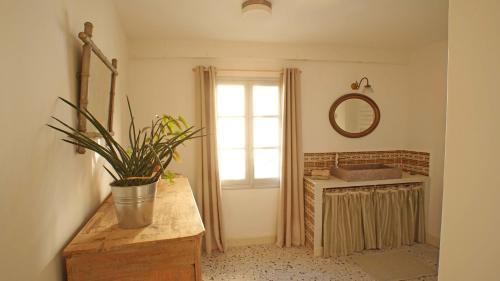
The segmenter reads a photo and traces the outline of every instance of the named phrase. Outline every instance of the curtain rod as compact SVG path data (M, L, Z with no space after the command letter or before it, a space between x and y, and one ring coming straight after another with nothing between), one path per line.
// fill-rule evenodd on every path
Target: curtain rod
M320 59L306 58L302 59L282 58L275 58L277 59L268 58L268 60L278 61L283 62L289 63L304 62L328 63L351 64L351 63L358 64L364 64L387 65L392 65L401 66L408 65L408 61L388 61L386 62L378 60L371 60L337 59ZM194 59L199 60L205 60L209 59L213 60L230 58L235 59L248 59L244 57L205 56L180 56L154 55L152 56L136 55L131 57L131 59L140 60L173 60L177 59L182 60L190 60Z
M284 71L282 70L266 70L248 69L232 69L216 68L216 71L226 71L243 72L266 72L281 73ZM191 69L194 71L196 71L196 68Z
M248 69L226 69L220 68L222 69L216 68L216 72L225 72L223 71L232 72L230 71L237 72L261 72L278 73L283 73L283 70L266 70ZM196 71L196 67L192 69L193 72ZM302 73L301 69L300 71L299 69L299 73Z

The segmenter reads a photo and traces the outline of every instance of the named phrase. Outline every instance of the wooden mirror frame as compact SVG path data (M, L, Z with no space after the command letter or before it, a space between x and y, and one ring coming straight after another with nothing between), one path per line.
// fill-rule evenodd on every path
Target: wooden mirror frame
M110 62L107 58L92 40L93 24L90 22L85 22L84 27L84 31L79 33L78 36L83 43L81 61L81 70L79 75L80 81L78 104L79 108L83 110L87 109L88 104L90 65L92 52L104 63L111 72L111 78L108 113L107 127L109 132L113 133L113 123L114 103L116 80L118 74L117 67L117 59L113 58ZM99 138L100 134L96 132L87 132L87 128L86 125L87 121L83 115L84 114L78 113L78 130L86 134L90 137ZM85 153L85 149L79 146L77 148L77 152L82 154Z
M329 119L332 126L337 132L343 136L351 138L358 138L363 137L369 134L374 131L377 127L380 121L380 111L376 103L372 99L367 96L361 94L355 93L351 93L344 95L337 99L332 105L329 112ZM363 131L355 133L349 132L344 130L336 123L335 116L335 112L338 106L343 102L352 99L358 99L362 100L366 102L370 105L374 112L374 119L370 127Z

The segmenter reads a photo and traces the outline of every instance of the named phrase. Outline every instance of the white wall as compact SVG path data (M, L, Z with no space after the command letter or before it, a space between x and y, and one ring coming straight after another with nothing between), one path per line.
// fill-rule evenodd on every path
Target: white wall
M64 280L61 250L109 192L107 185L109 179L103 173L100 161L95 159L93 153L75 154L75 148L60 141L61 136L45 126L51 115L56 115L76 125L75 114L55 99L59 96L76 101L77 91L77 75L81 43L77 37L78 32L83 31L83 23L88 20L94 22L94 40L108 57L118 57L120 74L118 78L116 118L117 133L119 133L122 93L126 86L127 52L125 38L111 2L100 0L77 1L50 0L44 1L13 0L0 2L0 33L2 37L0 48L0 80L1 94L0 127L3 131L0 140L0 154L3 158L0 173L0 270L2 280Z
M498 31L500 24L500 2L496 0L469 1L465 0L450 1L449 22L448 100L443 210L439 280L446 281L478 280L485 281L499 280L500 262L499 258L500 250L499 236L500 230L500 175L499 170L500 148L499 144L500 134L499 122L500 118L500 93L497 88L500 72L500 37Z
M409 106L407 100L410 95L410 90L408 86L408 65L383 64L337 63L305 62L297 65L302 71L302 103L303 145L304 152L360 151L373 150L383 150L402 149L406 147L406 136L409 129L405 121ZM378 127L374 132L363 138L352 139L341 136L331 126L328 115L330 107L336 99L345 94L351 92L350 84L364 76L369 78L375 92L370 97L378 104L381 114L381 119Z
M439 247L439 239L440 235L444 160L444 152L446 121L446 91L448 48L447 41L435 43L412 52L410 59L410 74L408 86L411 90L411 94L408 98L410 105L407 126L411 129L407 135L407 148L419 151L425 151L430 153L430 186L426 194L427 221L426 222L427 242Z
M129 83L130 95L137 119L144 124L156 113L183 114L189 122L196 122L197 117L193 67L200 64L207 65L211 64L224 69L280 69L285 66L299 67L302 72L304 152L313 152L371 150L396 149L406 148L407 135L410 129L407 124L410 105L409 98L413 92L408 86L409 78L408 54L392 51L356 49L341 52L336 47L308 46L301 48L270 44L261 44L257 51L251 46L236 44L229 50L223 41L218 49L216 42L204 44L198 42L192 45L185 43L158 41L132 41L129 48L131 53ZM276 217L279 189L237 190L224 189L223 194L223 209L227 238L231 244L237 244L243 241L268 242L274 238L276 231ZM365 75L369 77L376 93L371 97L378 103L382 113L382 119L376 131L367 137L359 139L347 139L337 134L332 128L328 120L329 109L334 100L349 91L351 83ZM192 185L196 187L196 175L199 162L196 143L189 143L181 152L183 156L183 163L174 163L171 168L188 176Z

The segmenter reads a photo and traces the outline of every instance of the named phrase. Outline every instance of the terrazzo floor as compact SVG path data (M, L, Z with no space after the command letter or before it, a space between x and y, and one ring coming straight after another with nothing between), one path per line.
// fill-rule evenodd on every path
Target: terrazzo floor
M313 257L312 250L305 248L280 248L273 245L250 246L230 248L224 253L215 253L210 256L203 255L202 262L203 281L211 281L234 280L247 281L254 280L263 281L299 280L316 281L376 281L355 264L349 256L344 257L330 258ZM438 255L438 249L424 244L418 244L413 246L403 248L423 261L437 269ZM437 281L437 275L413 279L407 281ZM356 255L361 255L374 252L367 251Z

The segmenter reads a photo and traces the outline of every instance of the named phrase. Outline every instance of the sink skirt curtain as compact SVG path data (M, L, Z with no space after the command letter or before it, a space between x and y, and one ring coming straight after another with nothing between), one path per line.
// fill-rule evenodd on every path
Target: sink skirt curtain
M410 245L416 242L423 243L425 234L424 223L424 203L423 184L414 185L403 185L394 187L353 189L329 192L325 193L324 199L323 234L323 253L324 257L348 255L366 249L377 249L396 248L405 245Z

